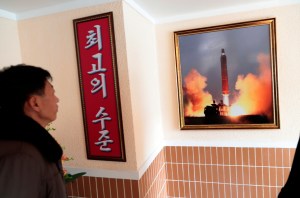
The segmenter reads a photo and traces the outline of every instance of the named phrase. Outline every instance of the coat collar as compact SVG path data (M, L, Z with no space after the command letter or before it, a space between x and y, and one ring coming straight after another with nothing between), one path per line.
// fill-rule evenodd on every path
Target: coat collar
M23 141L31 144L37 148L45 159L50 162L56 162L60 160L62 155L62 149L55 139L48 133L48 131L32 119L26 116L22 115L23 116L17 115L19 116L6 115L0 114L0 129L1 127L0 136L0 140L12 140Z

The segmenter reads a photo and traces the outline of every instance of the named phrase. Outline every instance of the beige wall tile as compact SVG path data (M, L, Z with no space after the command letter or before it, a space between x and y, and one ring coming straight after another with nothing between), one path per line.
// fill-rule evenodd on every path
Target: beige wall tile
M243 198L276 197L279 191L284 184L289 174L291 162L294 153L294 149L269 148L240 148L218 147L165 147L157 156L141 178L140 180L117 179L111 178L82 177L71 183L66 186L69 196L74 196L97 197L115 197L132 197L136 198L141 197L163 197L167 196L180 197L204 197L211 198L212 196L217 197Z

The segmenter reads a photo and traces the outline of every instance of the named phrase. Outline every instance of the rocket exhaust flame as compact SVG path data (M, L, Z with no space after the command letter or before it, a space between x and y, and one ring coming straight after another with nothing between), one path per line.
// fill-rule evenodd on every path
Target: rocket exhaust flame
M246 75L238 75L237 80L235 84L235 90L236 94L235 98L230 100L234 101L230 106L229 116L249 115L252 114L266 115L271 120L273 116L272 105L273 101L272 96L272 86L271 77L270 60L270 56L266 54L261 53L257 56L257 60L259 64L259 74L257 75L250 73ZM203 90L207 87L206 82L207 78L199 73L196 69L192 69L189 73L184 79L184 104L185 102L184 112L185 116L204 116L204 110L205 106L212 104L213 99L212 95L208 92Z
M207 86L206 82L207 78L201 75L197 70L193 69L189 72L189 73L184 79L185 84L184 89L184 104L185 102L184 115L187 116L204 116L204 109L206 105L211 103L212 99L212 95L205 91L204 90Z
M246 76L240 75L238 77L235 85L235 89L239 92L238 96L235 98L235 102L233 103L231 108L234 109L239 107L244 109L244 114L264 114L271 118L272 118L272 89L271 78L270 61L270 56L262 53L257 56L257 60L259 64L259 75L255 75L251 73L247 74ZM232 109L231 113L234 114Z
M231 116L235 116L246 115L246 112L244 108L240 106L236 105L235 105L231 107L230 110L229 115Z

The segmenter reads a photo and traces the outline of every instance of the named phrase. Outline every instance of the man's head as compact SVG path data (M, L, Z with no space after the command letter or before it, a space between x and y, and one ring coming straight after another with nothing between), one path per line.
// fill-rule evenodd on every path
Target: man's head
M36 121L43 126L45 126L52 121L56 119L57 108L58 98L55 96L53 86L48 82L52 80L52 76L48 71L38 67L22 64L18 65L7 67L0 71L0 111L8 114L15 115L26 115L30 117Z

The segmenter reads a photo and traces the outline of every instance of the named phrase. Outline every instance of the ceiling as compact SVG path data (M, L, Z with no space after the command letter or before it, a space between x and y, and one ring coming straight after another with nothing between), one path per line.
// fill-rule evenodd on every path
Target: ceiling
M159 23L166 22L194 17L208 16L222 14L232 12L262 8L290 4L300 3L300 0L207 0L135 0L122 0L129 4L154 23ZM0 17L8 16L17 20L45 14L53 13L77 8L95 5L117 1L123 1L121 0L0 0Z

